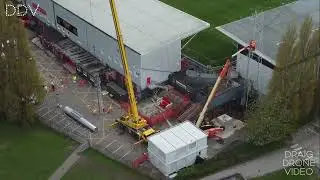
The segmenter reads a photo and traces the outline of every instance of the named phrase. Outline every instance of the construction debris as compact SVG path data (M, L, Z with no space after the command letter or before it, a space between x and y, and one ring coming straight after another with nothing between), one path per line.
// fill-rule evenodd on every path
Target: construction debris
M211 120L212 124L213 124L218 127L223 127L225 128L224 131L223 131L217 134L221 137L221 138L226 139L232 136L236 131L241 129L244 127L244 123L242 121L235 119L231 117L226 114L224 114L220 116Z

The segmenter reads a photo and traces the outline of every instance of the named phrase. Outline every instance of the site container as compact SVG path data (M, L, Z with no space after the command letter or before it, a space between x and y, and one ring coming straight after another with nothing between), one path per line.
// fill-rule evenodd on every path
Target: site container
M165 176L169 176L170 174L174 173L183 168L191 165L195 163L196 157L199 156L202 158L207 158L207 135L189 121L185 121L162 132L156 134L148 138L148 149L149 159L152 164L162 172Z

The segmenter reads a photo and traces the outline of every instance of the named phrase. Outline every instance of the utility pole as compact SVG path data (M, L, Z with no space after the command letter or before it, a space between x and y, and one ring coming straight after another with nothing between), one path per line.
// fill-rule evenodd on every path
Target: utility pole
M264 13L263 13L258 16L257 10L255 13L255 25L254 30L255 28L253 39L258 39L258 45L260 49L264 49L263 45L264 39ZM262 63L262 57L259 56L258 59L258 69L256 81L257 87L257 88L260 92L260 67ZM256 37L256 33L258 33L257 35Z
M244 94L245 94L245 109L246 111L248 107L248 103L249 95L251 87L249 89L249 85L252 85L248 82L250 82L249 77L249 70L250 62L253 56L253 52L251 51L249 51L248 54L248 59L247 57L248 63L247 61L246 77L246 86Z
M98 110L99 116L98 114L99 118L98 118L101 124L102 121L103 127L102 126L103 133L103 138L104 136L104 121L102 116L103 104L103 100L101 96L101 83L99 75L97 75L96 78L97 92L98 104L99 112Z
M315 118L317 121L320 117L320 101L319 103L320 95L320 59L317 59L317 70L316 77L317 75L317 79L316 83L317 81L316 93L316 97L314 102L316 103L315 108L316 106L315 114Z

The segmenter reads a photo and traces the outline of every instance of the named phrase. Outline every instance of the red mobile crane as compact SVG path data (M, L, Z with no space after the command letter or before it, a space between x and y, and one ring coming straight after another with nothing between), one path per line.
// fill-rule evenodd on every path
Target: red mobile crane
M256 47L256 42L255 40L251 40L248 46L244 47L237 52L230 57L232 58L227 58L226 62L216 81L216 82L202 110L196 123L196 126L199 128L202 123L205 116L205 114L208 108L209 103L210 103L215 95L216 95L218 87L220 84L222 79L226 76L231 64L230 59L234 58L237 55L245 50L249 50L254 51ZM220 132L224 130L224 128L213 128L206 130L208 134L209 137L217 137L217 131L218 132ZM221 138L218 137L220 140Z

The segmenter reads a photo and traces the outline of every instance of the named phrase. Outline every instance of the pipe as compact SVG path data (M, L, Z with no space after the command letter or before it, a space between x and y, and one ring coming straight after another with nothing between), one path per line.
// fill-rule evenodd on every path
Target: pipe
M66 105L63 109L64 112L70 117L75 120L89 129L94 132L97 132L98 128L92 124L79 113L71 108L67 106ZM60 107L62 106L60 105L59 105Z

